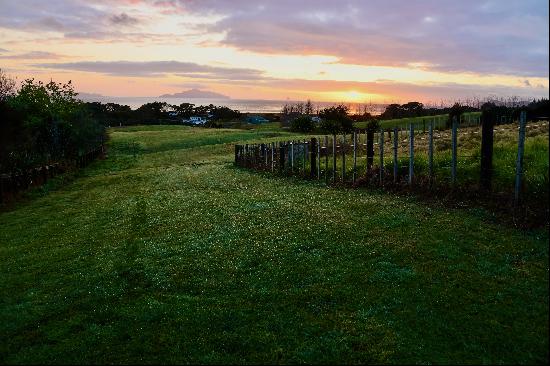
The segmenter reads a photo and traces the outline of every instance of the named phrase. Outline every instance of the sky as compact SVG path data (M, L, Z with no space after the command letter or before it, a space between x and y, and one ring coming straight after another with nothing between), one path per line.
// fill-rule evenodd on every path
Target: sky
M28 78L46 81L73 82L77 91L112 96L155 96L191 89L210 90L237 99L303 100L383 103L412 101L431 102L492 97L549 98L549 10L547 0L416 0L327 1L323 0L230 1L202 0L0 0L0 69L21 81Z

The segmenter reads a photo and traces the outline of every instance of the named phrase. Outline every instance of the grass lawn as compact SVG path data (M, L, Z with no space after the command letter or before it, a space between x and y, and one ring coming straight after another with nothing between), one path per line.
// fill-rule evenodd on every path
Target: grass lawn
M387 129L396 127L405 129L409 128L410 123L413 123L416 130L428 130L430 122L434 121L434 128L438 128L445 129L446 120L448 119L448 114L441 114L441 115L407 118L383 120L380 120L380 127ZM462 117L462 125L478 124L476 122L482 113L478 112L465 112ZM368 121L354 122L354 128L366 129Z
M284 139L284 132L264 130L211 130L173 126L111 128L108 159L95 162L81 171L73 181L55 186L55 181L31 193L31 198L0 214L0 363L543 363L548 362L549 239L547 230L521 231L500 225L481 209L448 209L373 190L325 188L322 184L291 178L278 178L233 167L233 143Z

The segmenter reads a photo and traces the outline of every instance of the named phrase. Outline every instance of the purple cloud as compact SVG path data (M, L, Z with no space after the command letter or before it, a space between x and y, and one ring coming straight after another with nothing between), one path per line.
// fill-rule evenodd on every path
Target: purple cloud
M21 53L23 54L5 55L0 55L0 59L8 59L20 60L43 59L57 59L63 57L63 56L55 53L40 51L30 51L32 52Z
M120 13L122 14L116 14L111 16L109 19L110 22L115 25L127 26L131 26L135 25L140 22L137 18L129 16L129 15L125 13Z
M226 34L224 44L251 51L282 54L316 54L333 55L340 58L342 62L356 64L405 66L412 63L425 64L427 68L444 71L464 71L548 77L548 2L540 0L462 1L444 1L428 0L412 1L390 0L357 1L302 1L298 3L289 0L271 1L179 1L180 5L187 11L204 14L219 14L225 17L209 29Z
M93 72L117 76L151 77L166 74L173 74L189 78L220 80L244 80L248 81L265 79L262 71L253 69L217 67L188 62L170 61L115 61L103 62L83 61L81 62L55 63L45 63L32 65L38 67L52 69Z

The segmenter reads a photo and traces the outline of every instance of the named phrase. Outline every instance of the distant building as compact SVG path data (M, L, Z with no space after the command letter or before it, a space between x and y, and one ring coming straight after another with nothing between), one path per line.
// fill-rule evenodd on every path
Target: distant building
M323 120L320 117L316 116L311 116L311 121L315 123L319 123Z
M207 119L201 116L193 116L186 120L182 120L183 123L190 123L194 125L202 125L206 123L207 121Z
M257 116L248 116L247 118L247 122L253 124L260 124L269 122L270 121L264 118L265 117Z

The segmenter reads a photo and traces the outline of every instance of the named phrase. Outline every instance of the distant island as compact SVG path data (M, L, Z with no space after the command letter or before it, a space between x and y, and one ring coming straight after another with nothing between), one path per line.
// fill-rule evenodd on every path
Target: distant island
M228 96L215 92L196 89L191 89L189 90L172 94L164 94L159 97L162 98L200 98L221 99L231 99Z

